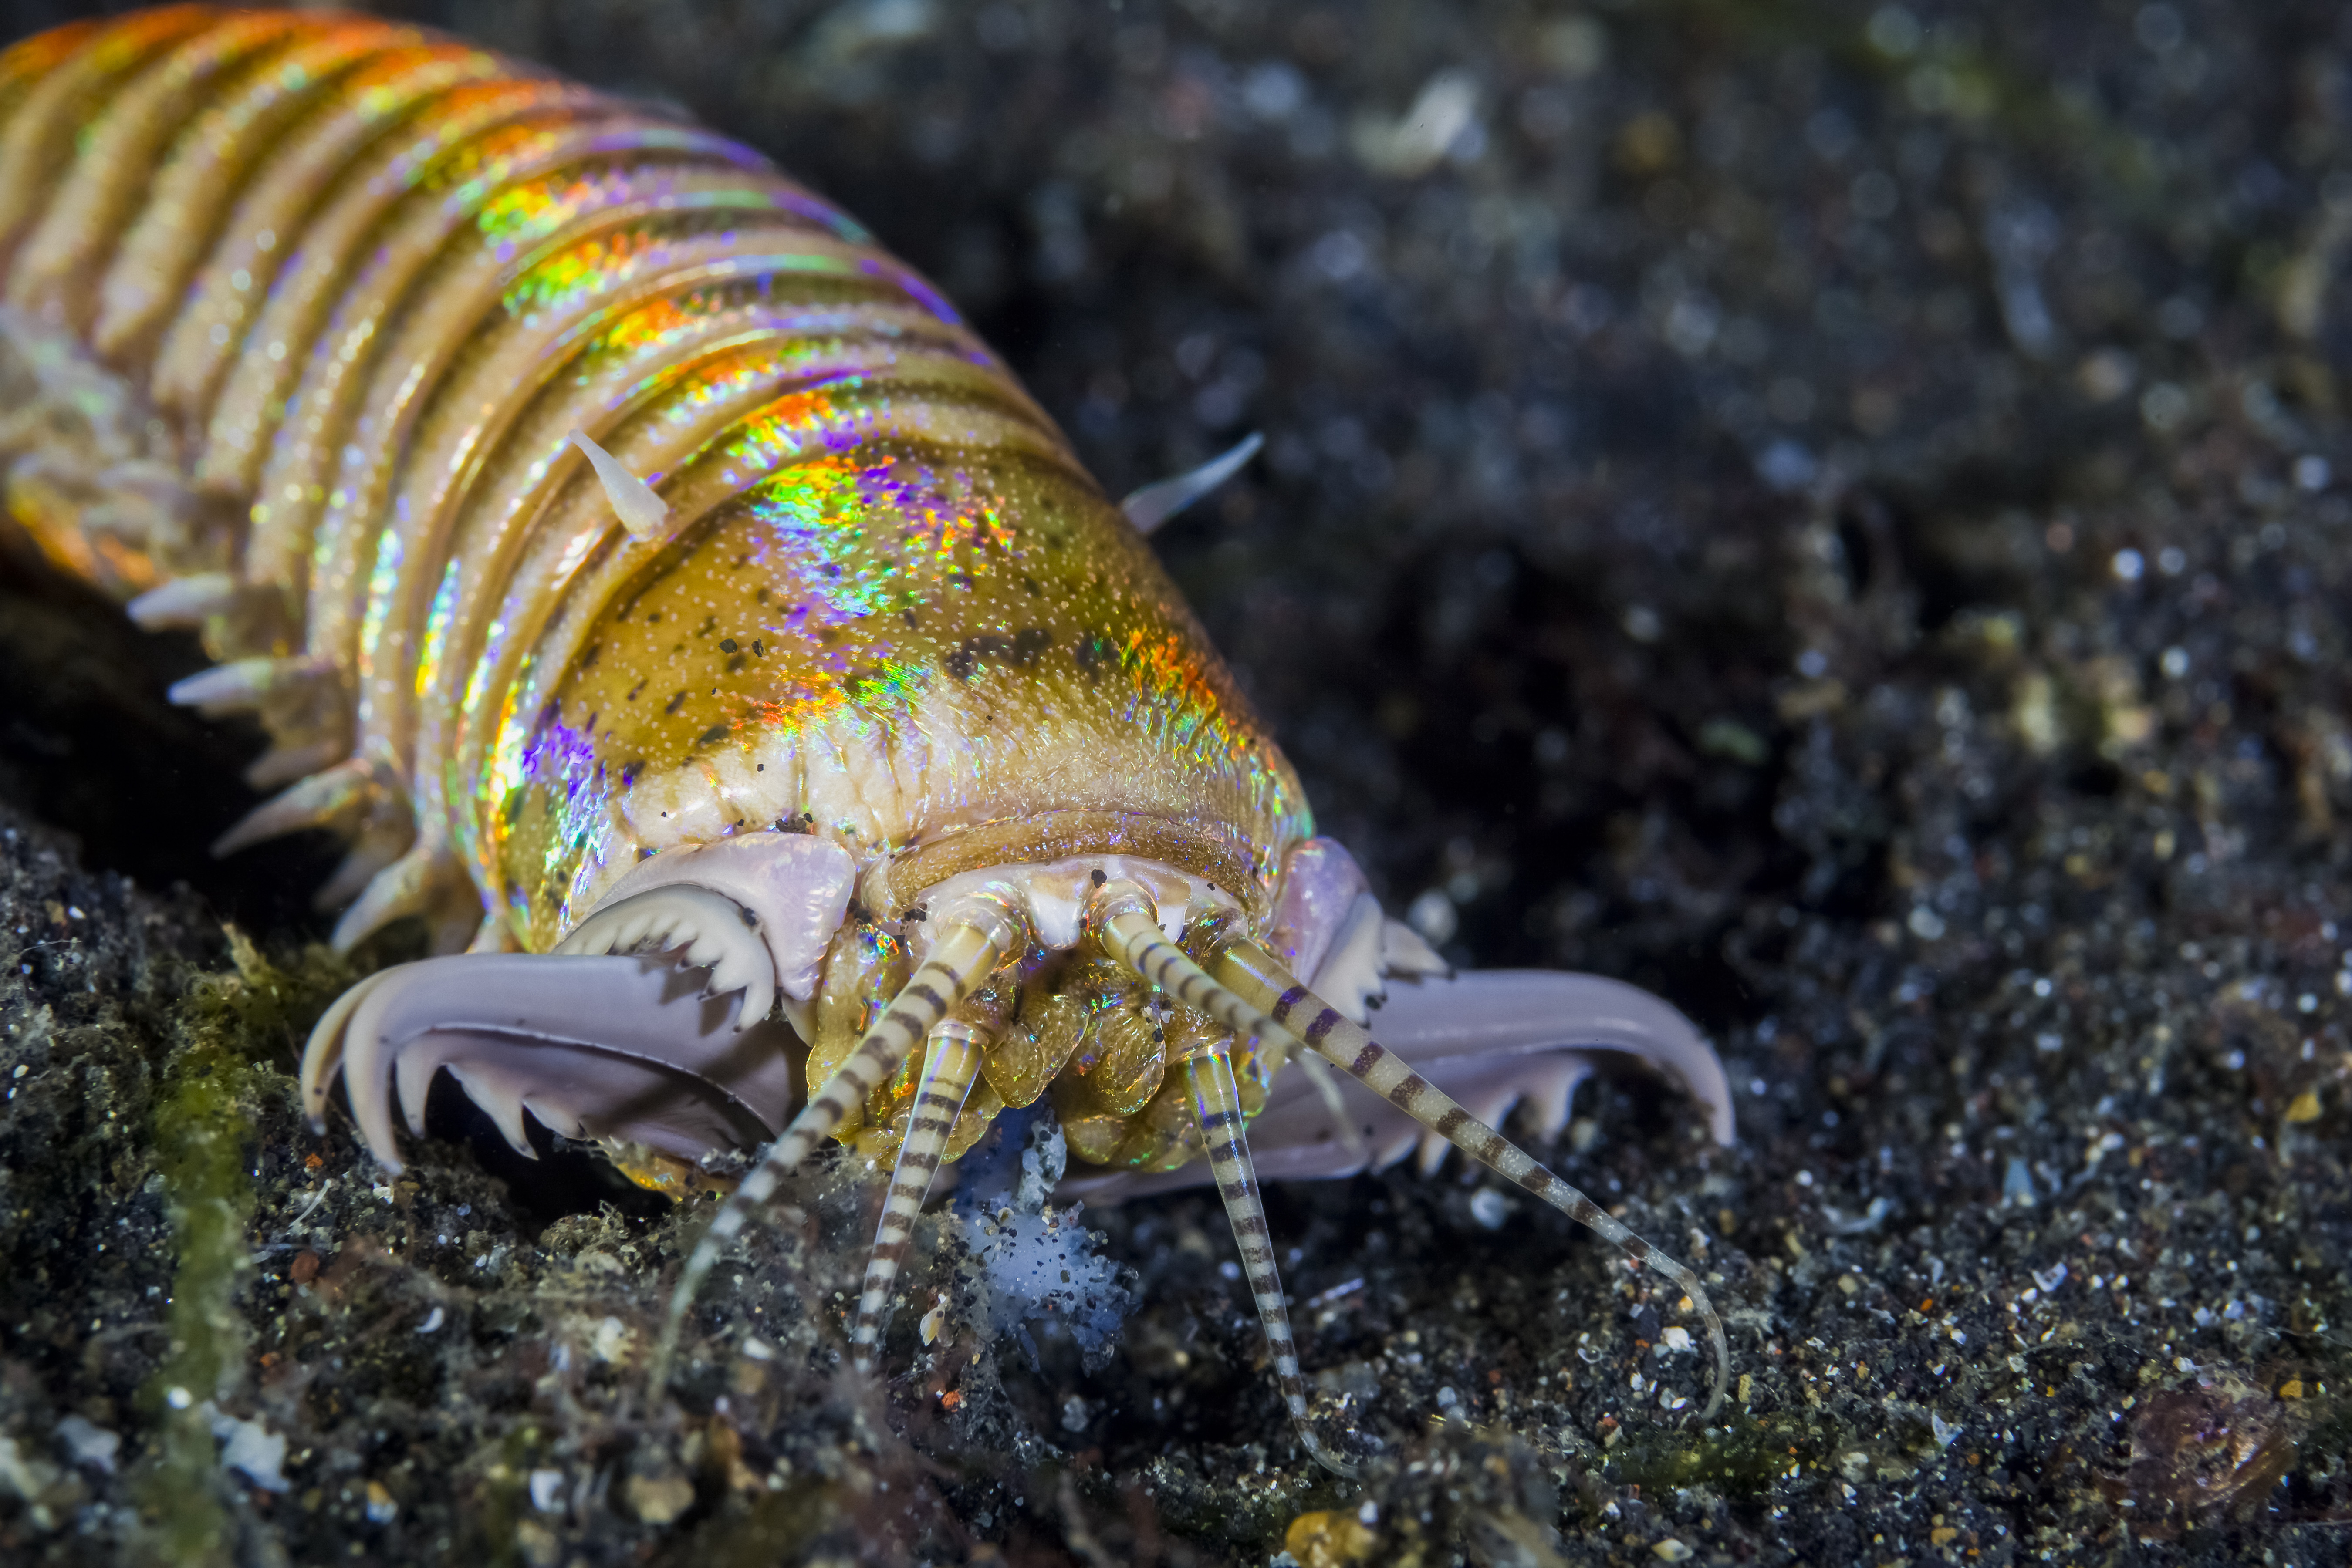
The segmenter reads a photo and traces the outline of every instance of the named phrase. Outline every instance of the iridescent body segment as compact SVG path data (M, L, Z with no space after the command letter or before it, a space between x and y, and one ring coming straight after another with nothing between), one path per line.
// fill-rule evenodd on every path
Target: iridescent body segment
M418 782L397 908L475 925L487 902L501 942L542 950L640 855L748 824L809 823L866 856L1055 813L1060 848L1116 847L1149 817L1186 865L1264 892L1281 852L1312 830L1298 786L1160 568L1045 416L938 294L833 209L719 137L376 22L163 12L70 41L44 35L0 63L17 109L0 147L59 144L26 123L37 69L104 59L113 97L69 101L88 134L47 210L9 231L8 302L89 340L148 395L223 522L184 550L145 549L104 574L129 591L203 571L231 570L256 601L211 628L220 656L302 662L275 679L335 688L277 716L286 751ZM670 503L667 538L629 537L565 436L575 426L605 444ZM220 106L168 139L200 93Z
M340 1074L370 1148L394 1165L394 1109L421 1134L425 1086L446 1067L528 1154L527 1119L677 1160L782 1134L691 1254L661 1343L664 1372L703 1278L787 1169L830 1135L896 1167L853 1342L870 1363L929 1178L1007 1111L1050 1097L1075 1155L1141 1179L1206 1160L1242 1242L1287 1405L1318 1456L1244 1132L1300 1043L1284 1019L1364 1014L1391 979L1412 982L1493 1054L1547 1064L1454 1076L1493 1119L1522 1094L1565 1111L1586 1042L1642 1051L1714 1092L1721 1072L1679 1014L1551 976L1499 987L1460 978L1379 910L1344 850L1317 838L1298 781L1141 538L1255 449L1113 506L1050 420L935 290L835 209L723 137L463 45L363 17L179 7L47 33L0 54L0 450L14 522L53 562L126 598L142 624L194 627L221 663L173 689L184 703L257 712L274 739L254 779L284 789L223 842L331 826L352 846L328 890L345 946L398 917L422 917L446 957L370 977L320 1023L302 1082L314 1119ZM1317 1076L1296 1174L1341 1173L1397 1156L1396 1127L1425 1124L1663 1268L1666 1261L1378 1046L1333 1055L1319 1021L1305 1039L1383 1098ZM682 1001L666 976L699 969L719 1006Z

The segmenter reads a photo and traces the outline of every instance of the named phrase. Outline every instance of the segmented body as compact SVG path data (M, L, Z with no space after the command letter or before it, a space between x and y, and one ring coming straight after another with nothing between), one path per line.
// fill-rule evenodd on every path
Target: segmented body
M909 892L996 853L992 825L1020 833L1025 857L1120 848L1196 871L1262 912L1279 854L1311 831L1298 787L1155 561L1033 402L937 293L841 214L734 143L467 47L373 22L187 11L30 40L5 58L6 302L93 349L162 423L140 455L191 476L176 528L138 530L66 500L17 507L50 554L124 593L226 577L234 589L200 608L224 674L197 697L254 702L278 737L264 776L310 773L293 799L301 817L356 830L345 940L394 915L425 914L454 942L544 950L641 856L749 827L814 827L862 861L954 838L928 865L887 873ZM671 512L662 537L631 537L565 436L582 428L658 487ZM98 454L75 488L105 502L115 455ZM877 878L859 905L895 921L891 885Z
M1448 980L1426 1043L1486 1031L1452 1078L1486 1120L1357 1029L1387 977L1440 972L1436 956L1379 913L1351 860L1314 831L1297 780L1139 537L1192 480L1122 514L1087 476L1055 426L933 289L842 214L734 142L467 47L366 19L178 7L41 36L0 55L0 427L11 516L53 560L125 597L144 623L194 625L222 664L175 688L184 702L257 710L275 739L255 777L287 788L226 841L329 825L350 836L340 943L410 915L474 955L372 976L321 1019L303 1063L314 1118L340 1072L369 1147L393 1164L394 1098L421 1134L425 1084L446 1066L526 1153L524 1111L569 1133L609 1131L677 1156L782 1135L688 1260L660 1365L702 1278L781 1175L828 1134L896 1163L853 1340L870 1360L930 1176L1003 1111L1052 1094L1074 1155L1139 1174L1203 1161L1228 1206L1290 1410L1317 1454L1244 1128L1291 1053L1320 1054L1377 1095L1346 1103L1332 1082L1296 1174L1337 1174L1402 1154L1393 1129L1427 1128L1668 1273L1713 1320L1697 1282L1488 1127L1520 1094L1547 1096L1556 1128L1580 1064L1510 1070L1511 1053L1556 1049L1563 1024L1675 1066L1728 1109L1712 1054L1664 1003L1580 977ZM716 1024L633 953L708 970L710 991L740 998ZM806 1047L798 1114L779 1056Z

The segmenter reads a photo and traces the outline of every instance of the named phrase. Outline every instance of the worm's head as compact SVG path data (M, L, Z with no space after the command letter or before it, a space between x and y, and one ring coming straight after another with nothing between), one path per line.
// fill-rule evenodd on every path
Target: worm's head
M316 1028L303 1063L303 1090L313 1120L323 1116L333 1080L344 1078L359 1129L379 1159L397 1166L396 1122L421 1135L428 1085L445 1069L524 1155L531 1153L525 1113L563 1135L641 1145L682 1159L763 1142L780 1129L797 1100L848 1055L925 956L940 925L933 913L977 897L1003 906L1014 936L954 1012L984 1042L981 1074L950 1143L954 1158L1002 1112L1051 1095L1077 1158L1115 1167L1163 1168L1189 1161L1199 1144L1170 1066L1202 1051L1232 1053L1249 1111L1260 1108L1283 1061L1279 1046L1245 1039L1159 993L1102 950L1083 916L1089 894L1110 880L1145 887L1164 934L1203 958L1233 932L1264 936L1289 961L1325 977L1358 1012L1396 959L1397 941L1343 849L1320 839L1293 847L1271 897L1249 904L1206 876L1148 858L1099 853L973 868L894 894L887 874L860 876L847 851L816 834L764 830L644 858L610 883L551 952L440 957L380 973L349 992ZM894 1153L911 1119L917 1061L877 1090L842 1134L876 1158Z

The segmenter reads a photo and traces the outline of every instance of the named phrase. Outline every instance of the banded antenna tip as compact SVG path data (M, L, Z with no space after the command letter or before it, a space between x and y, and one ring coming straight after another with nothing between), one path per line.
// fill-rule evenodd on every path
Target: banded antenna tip
M1264 436L1255 431L1226 452L1191 471L1145 486L1131 493L1119 504L1122 512L1139 534L1148 536L1178 513L1217 488L1240 470L1264 446Z
M579 428L570 431L569 439L589 461L618 519L633 538L642 539L656 536L669 521L669 508L654 489Z

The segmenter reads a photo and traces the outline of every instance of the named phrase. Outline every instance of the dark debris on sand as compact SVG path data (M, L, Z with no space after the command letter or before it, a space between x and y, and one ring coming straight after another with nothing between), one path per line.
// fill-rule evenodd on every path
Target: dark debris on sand
M299 911L320 847L213 868L201 845L239 809L235 735L191 734L153 695L175 659L18 567L0 582L0 925L16 941L0 988L0 1559L29 1563L1923 1563L2336 1562L2352 1511L2347 1133L2352 1130L2352 685L2347 682L2352 324L2352 24L2316 2L1464 4L869 0L496 4L434 16L599 82L667 98L772 152L964 300L1118 494L1264 430L1266 458L1161 537L1163 553L1389 904L1464 963L1588 967L1656 988L1718 1040L1738 1088L1739 1145L1709 1148L1686 1102L1635 1074L1603 1081L1549 1157L1637 1229L1703 1270L1730 1324L1738 1385L1713 1427L1675 1301L1567 1221L1459 1168L1275 1192L1272 1219L1322 1418L1379 1441L1357 1485L1307 1463L1287 1431L1213 1199L1177 1197L1084 1215L1139 1302L1108 1361L982 1328L966 1225L929 1221L878 1384L843 1370L844 1319L874 1200L840 1160L809 1175L702 1304L677 1408L645 1408L636 1384L667 1278L705 1204L669 1213L575 1152L528 1166L478 1135L424 1144L399 1181L299 1123L288 1073L307 1021L347 977Z

